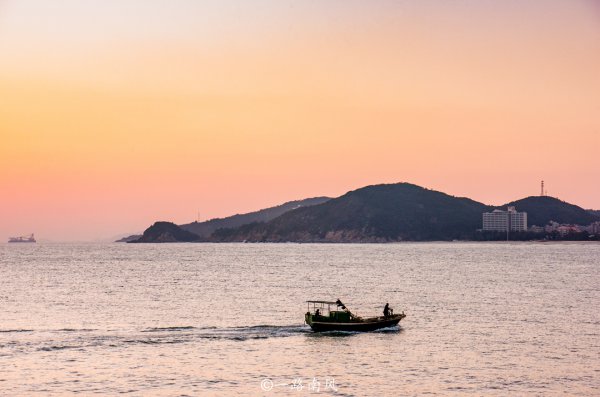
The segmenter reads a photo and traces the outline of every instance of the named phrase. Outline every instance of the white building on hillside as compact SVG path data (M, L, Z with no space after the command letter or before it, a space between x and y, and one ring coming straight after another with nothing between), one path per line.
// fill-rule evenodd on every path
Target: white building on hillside
M527 212L517 212L515 207L508 207L508 211L504 211L496 209L492 212L483 213L483 231L496 231L500 232L513 231L527 231Z

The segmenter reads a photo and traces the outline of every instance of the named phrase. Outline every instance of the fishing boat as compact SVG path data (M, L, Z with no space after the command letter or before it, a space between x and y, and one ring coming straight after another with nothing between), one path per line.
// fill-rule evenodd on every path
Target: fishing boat
M311 328L314 332L337 331L352 331L365 332L395 326L406 316L403 311L401 314L393 314L392 310L389 315L363 318L351 313L339 299L335 302L325 301L307 301L308 309L305 315L305 321Z

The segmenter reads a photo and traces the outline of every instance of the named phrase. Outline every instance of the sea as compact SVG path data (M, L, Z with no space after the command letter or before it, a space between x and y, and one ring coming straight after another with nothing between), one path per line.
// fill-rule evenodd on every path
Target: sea
M126 395L137 396L422 396L470 395L481 396L600 396L600 243L476 243L456 242L446 243L346 244L131 244L118 243L86 244L0 244L0 396ZM332 300L341 299L352 312L362 316L379 315L387 301L396 313L406 313L399 326L368 333L339 332L314 333L303 323L308 300Z

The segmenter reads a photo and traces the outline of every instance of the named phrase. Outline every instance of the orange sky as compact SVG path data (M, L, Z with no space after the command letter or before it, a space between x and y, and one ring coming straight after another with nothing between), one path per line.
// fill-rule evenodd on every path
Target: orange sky
M34 232L46 240L94 240L142 230L156 220L193 221L198 211L203 219L258 209L290 200L320 195L336 196L363 185L405 181L491 204L499 204L539 192L539 181L544 178L550 194L583 207L600 209L600 7L593 1L459 1L303 2L269 1L244 2L146 1L0 1L0 237Z

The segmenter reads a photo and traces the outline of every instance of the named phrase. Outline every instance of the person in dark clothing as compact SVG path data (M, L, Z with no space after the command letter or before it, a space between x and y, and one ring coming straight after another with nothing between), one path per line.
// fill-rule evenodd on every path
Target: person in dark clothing
M315 316L320 316L321 315L320 310L321 309L316 309Z
M384 317L388 317L390 314L390 312L389 303L386 303L383 311Z

